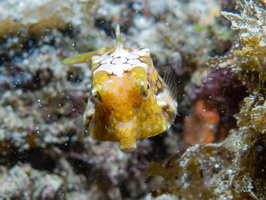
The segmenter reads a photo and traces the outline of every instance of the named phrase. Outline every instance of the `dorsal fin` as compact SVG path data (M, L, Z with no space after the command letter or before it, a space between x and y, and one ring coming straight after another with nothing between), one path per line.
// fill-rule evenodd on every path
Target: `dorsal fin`
M123 46L122 45L121 41L120 26L121 25L117 24L116 29L116 48Z
M118 54L117 55L121 54L121 53L123 50L123 46L121 41L120 26L121 25L117 24L116 29L116 45L113 53L114 55Z

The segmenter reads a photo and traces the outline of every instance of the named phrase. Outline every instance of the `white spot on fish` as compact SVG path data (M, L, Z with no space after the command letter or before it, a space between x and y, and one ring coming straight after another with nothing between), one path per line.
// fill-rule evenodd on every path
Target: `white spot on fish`
M94 115L95 111L95 110L96 109L92 108L88 110L86 114L86 116L90 116Z
M97 63L101 62L102 61L102 57L100 56L93 56L92 58L92 62Z
M113 64L121 65L122 64L126 62L128 60L124 57L120 57L122 58L115 58L110 62Z
M127 61L128 64L133 65L137 65L139 62L139 60L137 59L131 59Z
M111 60L112 62L112 58L110 57L106 57L108 58L104 58L101 62L101 64L105 64L110 63Z
M157 104L162 107L168 106L166 105L168 104L164 101L157 101Z
M127 54L126 57L128 59L138 59L140 56L136 54L130 53L132 54Z
M135 124L131 121L129 122L122 122L118 123L119 128L120 127L127 126L132 126Z

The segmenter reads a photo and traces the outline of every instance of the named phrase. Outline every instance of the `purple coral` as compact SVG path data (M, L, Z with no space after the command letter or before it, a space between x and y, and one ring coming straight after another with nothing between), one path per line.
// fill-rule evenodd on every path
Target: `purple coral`
M224 106L225 107L229 109L233 109L235 113L239 103L246 95L246 87L243 85L241 83L233 73L232 73L230 68L215 68L211 70L211 72L204 78L203 78L201 87L196 89L192 89L190 93L190 98L193 99L203 99L215 102L216 104L220 104L219 108L224 109Z
M197 100L196 104L202 100L206 103L206 107L212 105L213 108L212 111L218 114L220 119L217 131L214 133L215 137L214 141L220 141L224 139L228 134L230 128L234 128L236 125L236 121L234 116L239 110L238 104L241 102L246 95L246 88L237 78L231 71L230 68L213 68L210 72L206 77L202 79L201 88L191 89L189 95L192 100Z

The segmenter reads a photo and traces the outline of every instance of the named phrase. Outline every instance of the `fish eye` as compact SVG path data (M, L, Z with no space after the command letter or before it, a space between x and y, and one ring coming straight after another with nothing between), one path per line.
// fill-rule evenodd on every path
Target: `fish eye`
M150 86L149 84L146 84L146 88L143 88L142 92L142 96L144 99L148 97L149 96L149 92Z
M92 94L93 99L97 102L100 103L102 103L102 100L100 95L99 92L95 92L97 93Z
M94 100L99 103L102 103L102 100L99 92L101 89L102 88L100 84L96 84L91 91L91 94Z
M144 79L140 77L139 77L135 79L137 84L137 85L141 86L142 97L144 98L144 99L148 97L149 93L149 89L150 87L149 83L146 82L145 79Z

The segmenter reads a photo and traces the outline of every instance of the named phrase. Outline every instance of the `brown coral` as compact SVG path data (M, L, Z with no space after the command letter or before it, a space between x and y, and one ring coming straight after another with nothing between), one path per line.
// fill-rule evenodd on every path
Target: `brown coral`
M266 66L266 12L265 8L257 6L253 1L241 0L237 0L238 5L242 10L241 14L232 13L223 11L222 14L223 15L232 22L232 28L235 30L240 30L240 41L237 43L235 45L231 51L231 55L227 56L227 61L220 64L221 67L229 66L238 76L241 81L246 85L247 85L251 93L252 93L261 89L265 95Z
M266 176L265 169L266 157L265 159L266 141L265 131L266 129L266 89L265 85L266 77L265 63L266 57L266 26L265 22L266 16L265 3L251 0L236 0L237 4L241 10L240 14L225 12L221 13L232 22L232 28L240 30L238 40L226 56L209 60L212 67L230 68L247 88L249 94L244 100L240 111L236 116L238 128L231 129L229 137L225 141L220 144L211 144L191 147L180 157L172 159L170 165L162 166L156 164L152 164L149 169L150 174L160 175L164 178L166 185L159 189L157 194L167 193L174 194L181 199L194 199L200 197L204 199L265 199L265 193L266 187L265 182ZM206 173L206 170L212 173Z

